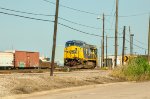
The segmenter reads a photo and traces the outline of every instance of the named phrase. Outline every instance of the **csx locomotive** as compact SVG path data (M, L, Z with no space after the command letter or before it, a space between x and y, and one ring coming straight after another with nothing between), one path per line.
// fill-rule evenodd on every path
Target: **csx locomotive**
M88 44L82 41L76 40L70 40L72 41L67 41L65 45L64 52L64 66L72 67L77 68L95 68L97 64L97 50L96 46Z

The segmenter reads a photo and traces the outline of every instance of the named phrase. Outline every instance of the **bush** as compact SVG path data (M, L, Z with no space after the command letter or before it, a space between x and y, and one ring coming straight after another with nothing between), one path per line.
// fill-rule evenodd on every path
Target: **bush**
M148 63L147 59L142 57L139 57L135 58L130 59L129 63L128 64L128 65L123 66L114 70L112 74L112 76L126 80L133 81L139 81L146 80L150 80L150 65Z

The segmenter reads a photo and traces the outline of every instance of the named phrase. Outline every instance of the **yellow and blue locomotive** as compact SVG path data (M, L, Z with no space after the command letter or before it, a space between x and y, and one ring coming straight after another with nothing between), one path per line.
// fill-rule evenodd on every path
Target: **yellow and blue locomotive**
M64 66L79 68L95 68L97 64L97 50L96 46L88 44L82 41L76 40L70 40L72 41L67 41L65 45L64 52Z

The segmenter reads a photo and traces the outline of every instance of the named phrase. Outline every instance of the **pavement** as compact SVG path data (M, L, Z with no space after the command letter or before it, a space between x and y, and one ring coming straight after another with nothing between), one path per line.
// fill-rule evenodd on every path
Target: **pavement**
M104 84L96 85L85 86L79 87L75 87L64 89L55 90L51 91L36 93L34 93L30 95L26 95L14 97L11 97L11 99L15 98L16 99L150 99L150 82L142 82L138 83L134 82L121 82L119 83Z

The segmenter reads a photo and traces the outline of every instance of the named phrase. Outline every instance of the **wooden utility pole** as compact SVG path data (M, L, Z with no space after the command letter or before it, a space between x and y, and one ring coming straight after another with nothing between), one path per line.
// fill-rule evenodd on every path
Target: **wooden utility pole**
M130 35L131 41L130 40L131 49L131 55L133 55L133 38L134 34L132 34Z
M104 67L104 34L105 30L104 32L105 26L105 21L104 12L103 15L103 28L102 41L102 67Z
M117 66L117 61L118 47L118 0L116 0L116 16L115 29L115 61L114 59L115 63L114 66Z
M106 34L106 67L107 65L107 39L108 39Z
M122 65L124 65L124 60L125 48L125 38L126 26L124 26L123 33L123 42L122 55Z
M54 66L55 55L56 43L57 29L58 18L59 4L59 0L56 0L56 8L55 17L54 30L53 39L53 43L52 52L51 63L50 76L53 76Z
M101 39L101 68L103 67L103 63L102 62L103 62L102 55L102 46L103 44Z
M150 15L149 18L149 25L148 38L148 60L150 64Z
M129 28L129 32L130 44L130 56L132 52L131 49L132 51L131 46L131 34L130 25Z
M133 55L133 38L134 34L131 33L131 30L129 25L129 30L130 42L130 55Z

